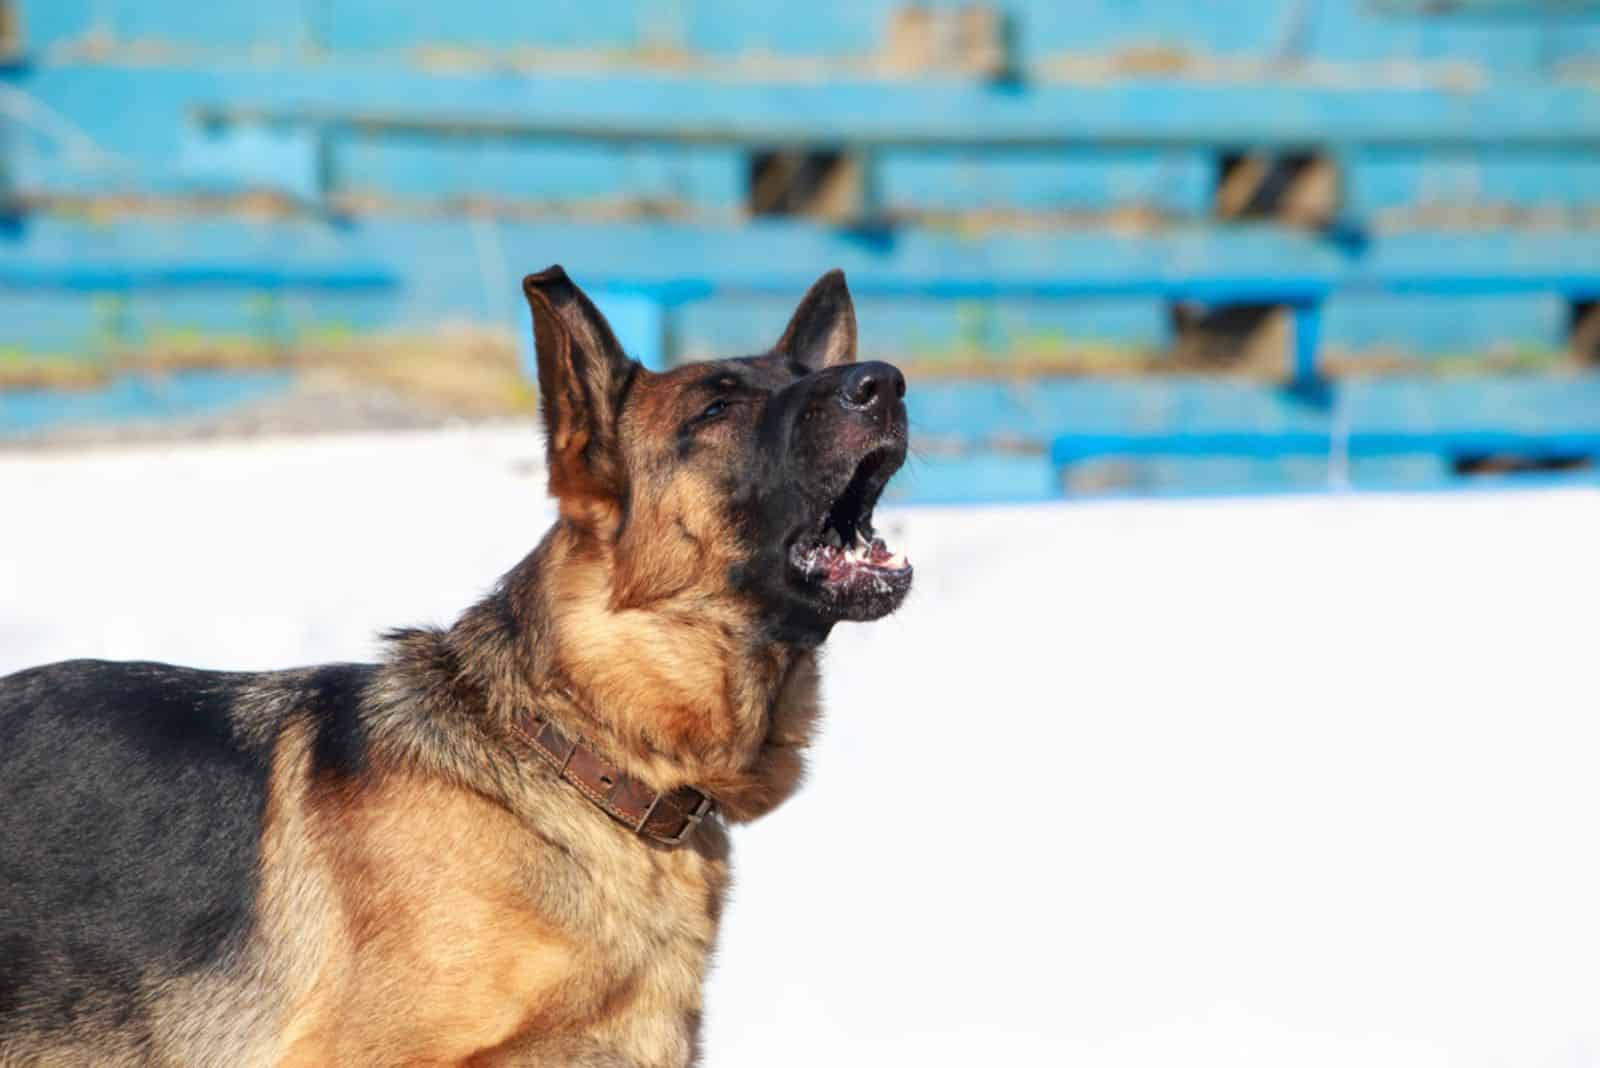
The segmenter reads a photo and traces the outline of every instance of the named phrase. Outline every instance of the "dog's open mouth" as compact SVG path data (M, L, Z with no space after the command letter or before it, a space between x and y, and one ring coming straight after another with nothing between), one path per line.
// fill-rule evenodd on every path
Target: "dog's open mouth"
M816 528L802 532L789 548L790 565L803 581L816 587L849 618L876 618L895 608L911 585L912 567L904 555L889 548L872 526L873 510L885 485L903 462L903 449L879 448L863 458L842 490L828 502Z

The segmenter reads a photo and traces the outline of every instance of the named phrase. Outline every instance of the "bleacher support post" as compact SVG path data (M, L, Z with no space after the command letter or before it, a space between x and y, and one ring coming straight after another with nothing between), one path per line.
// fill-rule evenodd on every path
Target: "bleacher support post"
M1291 389L1297 394L1307 396L1321 395L1324 386L1319 370L1317 360L1322 320L1322 302L1318 300L1300 300L1290 305L1292 314Z

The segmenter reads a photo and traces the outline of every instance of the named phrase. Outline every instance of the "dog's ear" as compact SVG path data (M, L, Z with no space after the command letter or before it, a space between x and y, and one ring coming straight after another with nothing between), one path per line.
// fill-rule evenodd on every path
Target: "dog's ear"
M854 362L856 358L857 334L853 304L842 270L835 269L823 275L804 296L776 347L776 351L814 371L835 365Z
M550 493L561 501L564 513L593 515L593 506L619 503L625 490L617 432L617 418L621 395L640 366L625 355L602 314L558 265L523 279L523 288L532 313L542 414L547 435L547 458Z

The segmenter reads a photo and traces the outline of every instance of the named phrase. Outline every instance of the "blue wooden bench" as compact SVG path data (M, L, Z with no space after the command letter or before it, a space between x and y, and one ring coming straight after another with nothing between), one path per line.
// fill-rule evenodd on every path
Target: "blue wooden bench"
M1115 434L1064 434L1053 440L1050 458L1058 467L1106 457L1143 457L1158 456L1255 458L1344 456L1350 458L1410 455L1441 455L1467 460L1505 456L1527 461L1600 463L1600 432L1523 432L1499 430L1459 430L1410 432L1357 431L1345 436L1320 431L1198 433L1181 431L1146 433L1132 430Z
M1303 464L1319 461L1325 473L1321 486L1361 486L1365 488L1412 485L1443 489L1467 476L1533 475L1566 483L1600 480L1600 432L1551 430L1547 432L1482 429L1451 429L1419 432L1355 431L1343 436L1323 431L1193 432L1179 430L1115 433L1064 433L1053 440L1049 456L1056 491L1070 494L1077 473L1094 480L1105 476L1092 470L1095 463L1168 465L1187 462L1268 465L1254 470L1282 471L1300 462L1300 484L1309 486Z
M825 82L751 82L754 91L738 91L723 80L620 72L603 80L549 75L463 74L442 78L394 67L367 68L359 81L344 71L313 66L291 78L233 76L230 97L194 100L189 117L205 125L311 129L323 134L400 134L602 143L901 149L1203 148L1286 149L1421 146L1460 148L1591 147L1600 142L1600 97L1554 84L1510 83L1464 101L1461 92L1439 87L1332 88L1291 84L1271 87L1201 81L1129 81L1094 87L1042 81L1002 91L981 84L836 78Z
M398 285L396 273L375 265L314 267L246 259L232 264L205 259L157 264L103 263L83 262L67 264L0 263L0 291L62 292L80 294L126 294L184 290L239 290L252 292L383 293Z
M1212 304L1286 305L1294 316L1289 392L1325 407L1332 396L1316 362L1323 302L1338 292L1417 293L1444 296L1495 293L1554 292L1574 301L1600 298L1600 272L1506 272L1502 274L1421 272L1303 276L1199 274L1182 277L1090 277L1003 281L951 278L919 280L855 275L850 280L852 291L862 297L921 297L958 300L1015 298L1063 299L1142 296ZM1428 456L1441 460L1447 469L1506 459L1518 465L1553 465L1600 468L1600 410L1593 412L1592 428L1510 429L1492 424L1420 431L1360 429L1341 435L1326 412L1317 415L1320 429L1195 431L1172 427L1107 433L1066 431L1048 441L1049 458L1058 472L1088 461L1112 458L1142 459L1201 458L1273 460L1325 457L1331 465L1372 458ZM801 290L803 279L774 276L741 280L685 279L666 284L616 276L598 279L602 302L613 316L620 310L619 338L648 363L661 365L661 346L673 308L720 295L786 296Z
M1217 272L1167 276L1107 274L996 280L955 276L920 279L851 275L851 290L860 297L918 297L941 300L1154 298L1213 306L1281 305L1291 309L1294 326L1288 364L1292 387L1313 392L1322 378L1318 364L1323 302L1336 293L1374 293L1449 296L1553 293L1573 303L1600 299L1600 270L1589 272L1507 270L1498 274L1479 272L1452 274L1440 271L1371 273L1357 270L1303 276ZM803 291L808 280L796 276L776 275L738 280L687 278L667 283L612 274L590 280L614 307L644 310L627 313L643 328L623 339L649 366L660 366L664 358L662 325L675 307L716 296L781 296Z

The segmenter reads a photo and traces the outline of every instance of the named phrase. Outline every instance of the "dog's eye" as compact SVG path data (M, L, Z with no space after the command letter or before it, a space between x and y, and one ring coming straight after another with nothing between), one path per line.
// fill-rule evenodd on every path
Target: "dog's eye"
M702 420L709 420L717 417L727 410L729 403L726 399L719 399L712 402L701 414L699 418Z

